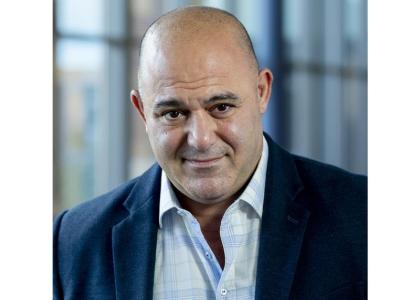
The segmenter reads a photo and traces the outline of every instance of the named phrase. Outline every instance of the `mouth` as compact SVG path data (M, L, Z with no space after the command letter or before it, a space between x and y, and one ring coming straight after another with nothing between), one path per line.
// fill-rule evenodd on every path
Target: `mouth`
M185 159L185 162L191 166L197 168L208 168L213 166L217 164L224 156L220 156L220 157L209 158L203 159Z

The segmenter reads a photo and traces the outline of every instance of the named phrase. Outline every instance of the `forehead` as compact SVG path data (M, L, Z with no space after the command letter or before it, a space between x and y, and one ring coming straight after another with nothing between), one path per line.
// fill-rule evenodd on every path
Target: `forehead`
M182 36L177 38L171 37L164 39L161 37L153 37L148 43L144 50L144 59L142 71L140 74L141 87L145 93L157 93L174 89L188 89L192 90L201 88L221 86L225 85L236 86L256 75L252 73L247 60L246 53L230 35L222 32L216 33L211 31L208 35L195 37L188 39Z

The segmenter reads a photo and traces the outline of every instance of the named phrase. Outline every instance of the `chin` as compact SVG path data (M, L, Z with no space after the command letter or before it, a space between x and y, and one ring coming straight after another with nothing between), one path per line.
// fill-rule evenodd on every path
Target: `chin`
M224 181L216 180L198 180L202 182L196 182L192 185L190 185L189 192L193 198L195 200L201 203L215 203L223 201L231 197L231 192L229 188L233 186Z

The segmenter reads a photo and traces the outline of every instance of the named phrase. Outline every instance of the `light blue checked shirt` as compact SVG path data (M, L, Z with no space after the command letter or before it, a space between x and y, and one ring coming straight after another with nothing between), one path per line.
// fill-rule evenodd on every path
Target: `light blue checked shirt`
M173 300L190 299L202 300L207 299L254 299L257 259L258 255L259 235L263 205L267 163L268 157L268 147L265 138L263 138L263 150L261 158L250 182L238 199L226 210L221 222L220 233L225 255L225 266L222 270L216 258L201 232L200 225L194 216L188 211L181 208L169 181L164 171L162 171L159 216L159 227L157 237L156 257L153 293L154 299L169 299Z

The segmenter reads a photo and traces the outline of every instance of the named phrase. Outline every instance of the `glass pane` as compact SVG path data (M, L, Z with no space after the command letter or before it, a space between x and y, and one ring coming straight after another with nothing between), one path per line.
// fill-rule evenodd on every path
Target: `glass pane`
M202 0L200 1L191 1L189 2L194 2L190 4L193 4L195 2L200 2L197 4L207 6L214 7L225 10L229 10L230 9L228 1L224 0ZM244 1L246 6L247 3L248 4L249 1Z
M283 11L283 35L286 46L286 52L290 60L298 62L311 63L318 63L322 57L323 41L322 35L323 29L323 0L285 0L282 7Z
M58 147L57 151L58 155L58 174L55 174L55 180L58 180L59 191L56 195L60 198L55 200L62 209L72 206L80 201L93 197L95 190L95 171L98 158L97 154L101 152L101 127L104 106L101 102L104 79L103 77L105 50L104 44L83 42L69 39L62 39L57 42L56 55L56 69L55 80L57 96L54 100L57 114L54 116L55 130L59 130L54 141L54 147Z
M134 0L129 0L129 8L128 10L130 22L130 29L131 38L134 38L136 45L139 45L140 39L143 35L146 29L160 14L160 8L159 1L149 0L140 1Z
M364 69L366 68L367 43L366 39L367 35L367 22L365 14L366 6L366 1L360 0L346 0L344 8L345 13L344 24L344 39L346 48L345 49L345 54L346 66L353 67Z
M346 150L348 167L350 171L363 174L367 174L367 112L367 84L364 78L351 77L343 81L343 93L345 121L347 140Z
M91 0L87 1L81 0L56 0L56 12L57 30L61 33L84 34L88 34L97 35L104 34L104 14L105 8L104 10L105 1L101 0Z
M303 30L301 20L302 19L301 15L304 10L304 4L302 0L283 0L283 13L284 11L283 20L283 35L286 42L287 43L292 46L296 43L302 38L302 34Z
M362 0L346 0L344 3L345 18L344 21L344 32L347 39L351 41L355 41L359 40L362 33L362 24L363 26L362 17Z

